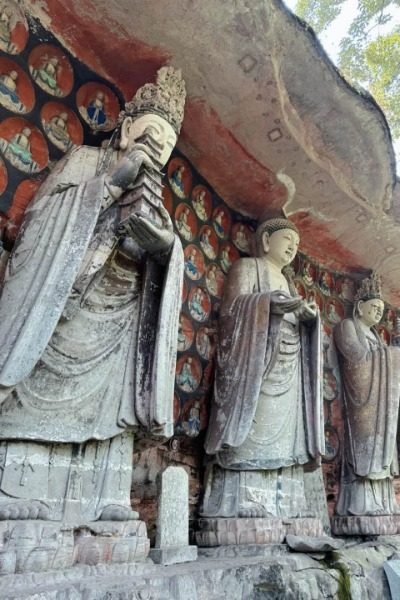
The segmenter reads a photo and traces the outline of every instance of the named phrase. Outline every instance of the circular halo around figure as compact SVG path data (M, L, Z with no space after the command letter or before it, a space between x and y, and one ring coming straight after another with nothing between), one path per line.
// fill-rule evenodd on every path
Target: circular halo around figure
M195 282L202 278L205 272L205 264L203 254L199 248L193 244L189 244L184 250L185 268L185 275Z
M35 92L30 78L16 62L6 57L0 57L0 104L5 108L14 113L21 114L25 114L31 112L35 104Z
M344 318L345 314L344 308L342 304L338 299L334 298L329 298L325 304L325 313L327 318L330 323L334 325L340 322Z
M205 255L211 260L215 260L219 252L219 244L217 236L213 228L209 225L205 225L200 229L199 236L200 240L200 245Z
M189 198L192 187L192 177L191 168L188 162L183 159L177 157L170 160L168 167L168 181L171 189L177 198L181 199L185 199Z
M217 298L221 298L223 293L225 281L225 276L221 268L217 264L213 262L207 267L206 276L206 285L208 290L211 295Z
M67 106L58 102L48 102L42 108L40 116L43 128L48 138L52 144L62 151L66 152L74 147L82 145L83 141L83 129L76 114Z
M23 172L30 173L36 173L41 171L47 166L49 159L48 149L47 144L40 130L34 125L21 117L11 117L0 123L0 149L3 155L14 167Z
M215 351L215 329L205 326L199 328L196 335L196 348L199 354L203 359L208 361L212 359Z
M181 238L186 241L192 241L197 233L197 220L193 210L188 204L184 203L180 203L177 207L175 213L175 222L176 228Z
M236 248L243 253L250 254L251 250L251 241L254 234L253 230L246 224L238 222L232 226L232 231L231 235L232 241Z
M305 259L302 266L301 271L301 277L304 284L308 287L312 286L316 283L317 270L314 264L309 261L310 260Z
M211 301L208 293L205 288L200 286L196 286L191 289L189 294L188 301L189 310L191 315L194 320L199 322L203 322L207 320L210 314L211 310Z
M229 242L224 242L221 246L219 258L219 263L224 273L227 274L232 265L236 260L240 258L238 250Z
M23 11L14 0L2 0L0 3L0 49L9 54L14 55L20 54L26 46L29 36L29 28L27 20Z
M191 196L192 205L195 211L197 216L200 220L204 222L209 220L211 216L212 208L212 197L210 192L205 186L201 185L196 185L193 189Z
M178 359L176 367L176 379L175 377L176 384L180 390L190 394L196 390L200 384L202 373L202 368L199 360L194 354L186 354Z
M50 95L61 98L68 96L73 88L74 78L72 67L67 57L61 49L50 44L45 43L37 46L33 49L28 59L29 71L36 84L44 91Z
M212 218L214 229L220 239L226 239L229 234L231 226L231 218L228 209L221 205L214 209L212 216Z
M80 87L76 95L76 104L80 115L93 131L111 131L116 127L120 110L120 105L117 97L111 89L105 85L97 82L88 82Z

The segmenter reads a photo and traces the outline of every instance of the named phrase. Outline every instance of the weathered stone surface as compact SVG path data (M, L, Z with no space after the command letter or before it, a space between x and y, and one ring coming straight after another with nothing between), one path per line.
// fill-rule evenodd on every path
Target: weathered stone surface
M188 546L189 532L189 499L188 494L189 484L187 472L183 467L171 467L165 469L159 479L159 500L155 548L151 550L150 556L154 562L166 565L182 562L192 561L197 558L197 546Z
M63 570L75 564L95 565L102 563L116 563L142 561L146 559L149 549L149 544L145 523L137 520L126 522L99 522L93 523L93 527L85 527L77 529L69 528L62 523L37 520L9 520L0 522L0 538L1 542L0 559L0 575L33 571L46 571L52 569L59 569Z
M336 516L331 519L332 534L343 536L378 535L392 535L400 533L400 515L383 515L379 516L350 516L342 517Z
M287 546L277 545L268 547L268 552L261 556L203 556L191 563L163 567L151 564L78 566L60 572L36 573L2 577L1 596L8 599L30 600L39 598L43 600L75 599L96 600L220 600L246 599L257 600L336 600L342 598L357 600L390 600L391 595L382 564L396 556L400 550L400 540L398 536L387 536L363 544L351 539L343 550L331 552L325 556L323 562L303 553L290 553Z
M285 519L285 520L273 518L243 518L231 519L227 518L211 519L201 518L198 522L199 531L196 532L196 539L199 546L221 546L257 544L278 544L283 542L287 534L300 535L306 535L318 537L324 535L322 523L319 519L311 518Z
M341 549L345 543L343 540L326 537L322 537L300 536L288 534L285 541L291 549L297 552L324 552Z
M198 551L197 546L191 545L192 546L186 545L187 546L182 546L158 548L154 548L150 550L149 556L155 563L165 565L170 565L178 563L194 561L198 555Z
M392 599L400 598L400 560L391 560L384 563L383 567L387 577L391 593Z

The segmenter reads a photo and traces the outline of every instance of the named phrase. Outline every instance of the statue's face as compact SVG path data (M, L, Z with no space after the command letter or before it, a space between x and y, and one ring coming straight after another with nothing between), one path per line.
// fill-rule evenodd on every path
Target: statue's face
M281 268L290 264L296 255L299 243L299 237L297 233L291 229L280 229L269 236L266 234L267 244L265 248L269 260L273 262Z
M371 327L379 323L383 315L384 309L384 302L379 299L371 299L364 301L359 301L358 306L359 318L366 326Z
M121 131L121 146L125 147L125 151L129 151L133 146L137 140L147 133L161 146L161 152L160 161L164 166L169 158L177 140L177 136L172 126L166 120L159 116L154 114L145 114L133 120L131 117L127 117L124 121Z

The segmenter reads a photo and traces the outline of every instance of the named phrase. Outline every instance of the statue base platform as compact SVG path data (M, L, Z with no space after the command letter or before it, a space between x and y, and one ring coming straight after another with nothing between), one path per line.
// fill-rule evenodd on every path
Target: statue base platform
M195 561L198 555L198 547L193 545L187 546L156 548L152 548L150 551L149 556L155 564L170 565L179 563Z
M201 547L212 547L217 546L279 544L283 543L287 534L300 535L315 537L320 537L324 535L322 520L318 518L308 517L288 519L272 518L202 518L198 520L198 530L196 534L197 544Z
M65 569L76 564L95 565L102 563L130 563L144 561L148 554L150 544L145 523L138 520L121 522L101 521L95 522L79 527L73 528L59 522L39 520L0 520L0 575L17 573L45 571L53 569Z
M336 516L331 519L331 527L333 535L348 536L379 535L394 535L400 533L400 515L394 515L360 516Z

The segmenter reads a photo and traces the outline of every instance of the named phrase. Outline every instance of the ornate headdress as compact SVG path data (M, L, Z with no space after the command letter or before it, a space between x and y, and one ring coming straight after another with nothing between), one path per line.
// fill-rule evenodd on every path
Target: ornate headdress
M355 304L360 300L364 301L372 299L382 299L381 290L381 280L379 276L376 272L373 272L371 276L368 278L363 279L354 299Z
M270 235L277 231L284 229L290 229L294 231L299 235L298 229L294 223L287 219L283 217L277 217L266 220L261 221L257 228L255 235L256 247L258 251L261 247L263 234L266 232Z
M185 83L182 77L181 70L170 66L166 66L158 69L156 84L148 83L139 88L131 101L125 104L125 110L121 111L119 118L120 124L128 115L133 117L145 114L157 114L169 122L178 135L180 131L184 114L184 107L186 95Z

